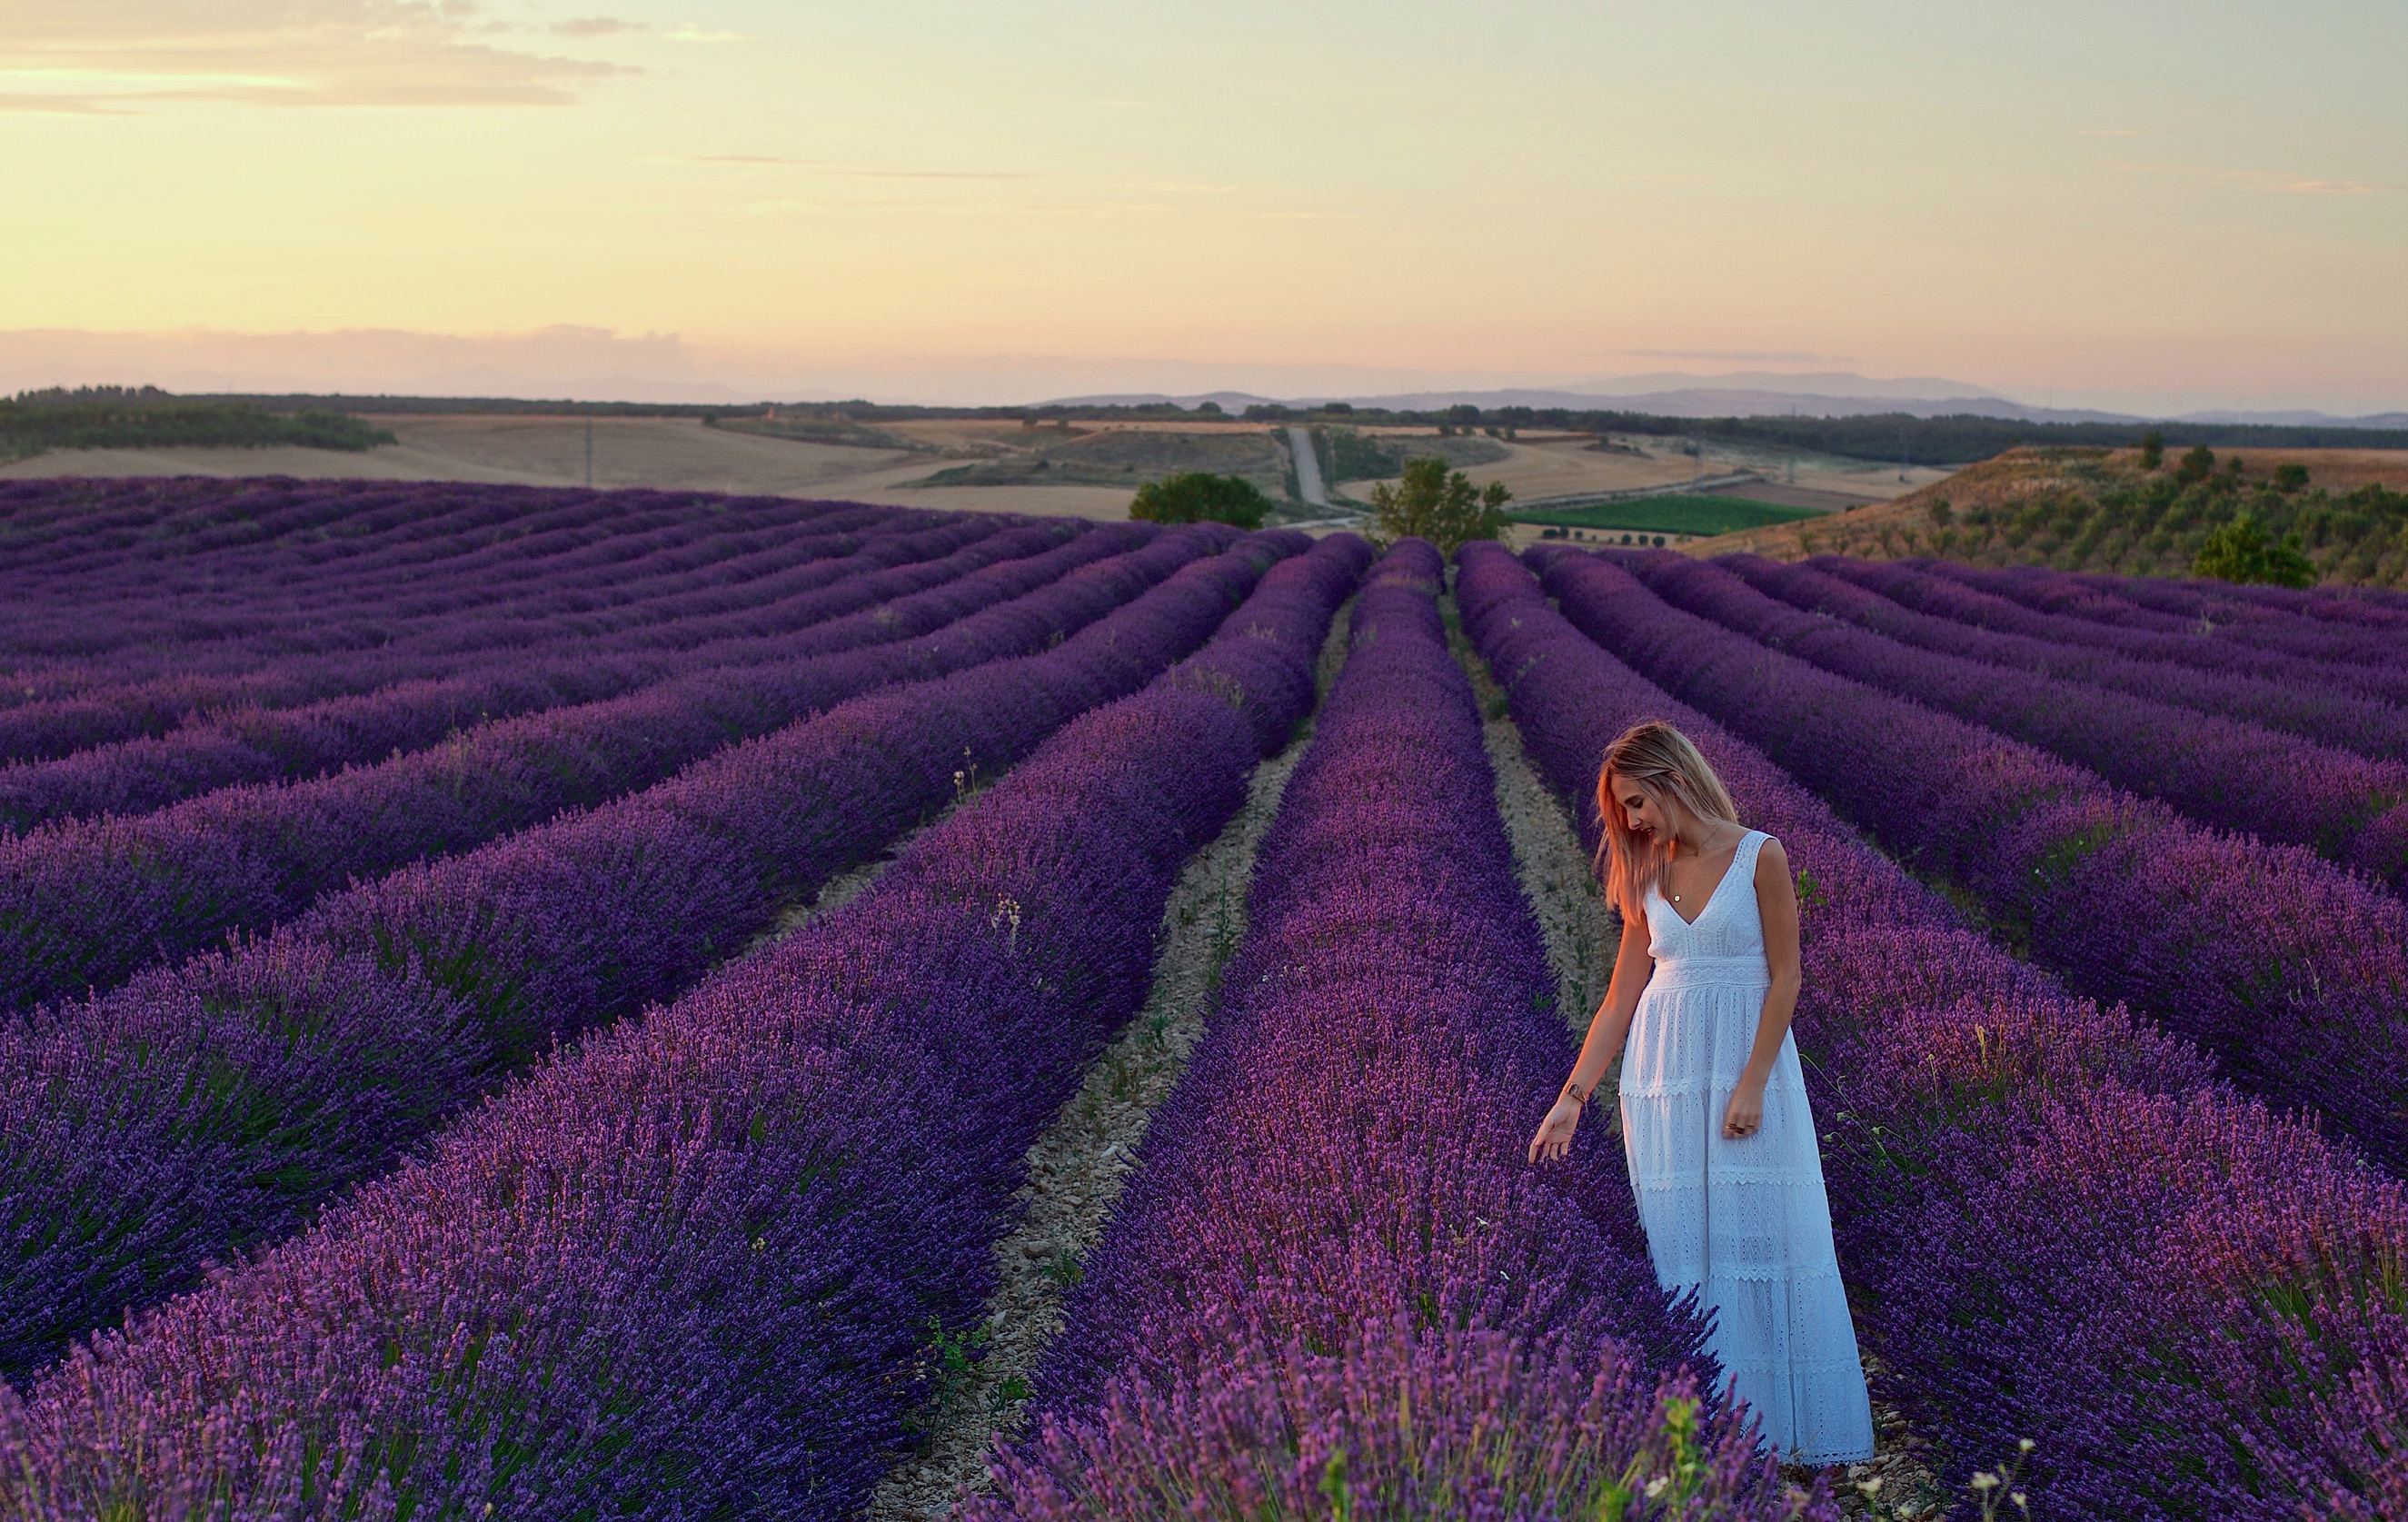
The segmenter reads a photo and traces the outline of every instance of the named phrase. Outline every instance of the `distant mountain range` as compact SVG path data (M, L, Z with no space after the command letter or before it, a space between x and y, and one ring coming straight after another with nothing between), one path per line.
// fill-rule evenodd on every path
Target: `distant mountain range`
M1937 378L1874 379L1842 373L1800 375L1745 372L1713 377L1659 374L1590 382L1573 388L1455 391L1281 398L1228 390L1192 395L1123 394L1063 397L1044 405L1085 406L1172 404L1192 410L1210 400L1234 415L1253 404L1277 404L1301 409L1338 399L1361 408L1428 412L1465 403L1490 409L1512 406L1578 410L1615 410L1673 417L1852 416L1892 413L1926 417L1966 414L2034 423L2183 423L2329 426L2390 429L2408 428L2408 411L2350 417L2305 409L2254 411L2221 409L2162 418L2095 409L2032 406L1966 384Z

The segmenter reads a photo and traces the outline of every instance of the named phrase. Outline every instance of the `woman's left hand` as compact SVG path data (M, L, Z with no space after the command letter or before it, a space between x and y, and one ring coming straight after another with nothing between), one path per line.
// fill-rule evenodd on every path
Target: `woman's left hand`
M1722 1135L1727 1140L1742 1140L1759 1132L1762 1124L1763 1086L1742 1079L1730 1097L1724 1119Z

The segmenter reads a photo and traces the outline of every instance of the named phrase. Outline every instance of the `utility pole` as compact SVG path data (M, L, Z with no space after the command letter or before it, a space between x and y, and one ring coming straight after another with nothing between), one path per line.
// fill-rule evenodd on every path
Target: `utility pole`
M594 486L594 423L590 417L585 421L584 437L584 466L585 486L590 491Z

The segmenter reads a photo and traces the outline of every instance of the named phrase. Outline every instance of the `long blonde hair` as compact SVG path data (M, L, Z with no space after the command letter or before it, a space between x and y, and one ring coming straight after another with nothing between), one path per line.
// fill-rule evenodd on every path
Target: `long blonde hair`
M1631 828L1608 783L1616 773L1660 802L1669 798L1698 816L1739 823L1738 813L1722 782L1691 740L1670 723L1648 720L1633 726L1608 747L1597 781L1596 804L1602 827L1596 863L1605 880L1610 903L1627 913L1637 912L1649 886L1668 896L1672 846L1668 839L1645 844Z

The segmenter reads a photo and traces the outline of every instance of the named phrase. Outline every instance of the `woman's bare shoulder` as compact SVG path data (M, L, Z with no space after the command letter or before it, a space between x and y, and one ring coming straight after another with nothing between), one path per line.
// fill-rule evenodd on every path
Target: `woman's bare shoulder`
M1778 839L1768 836L1759 850L1756 864L1755 880L1760 887L1775 882L1787 883L1791 881L1789 862L1782 843Z

